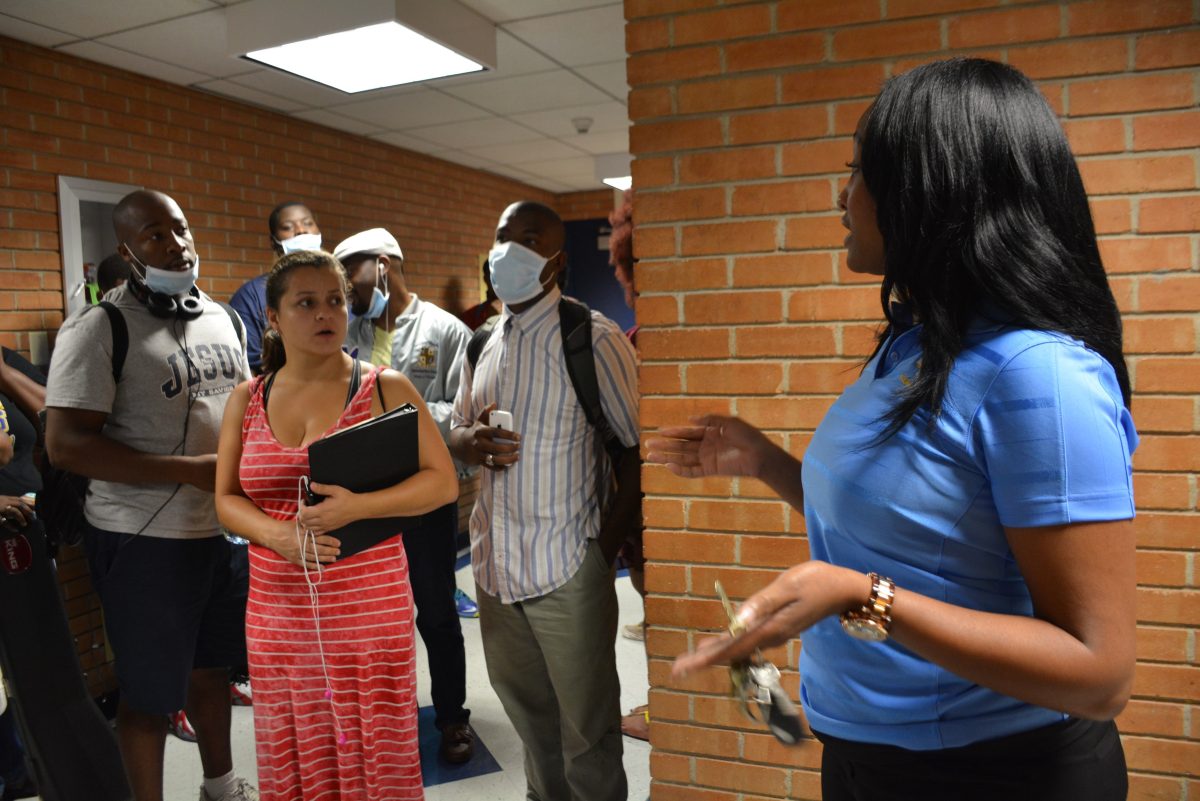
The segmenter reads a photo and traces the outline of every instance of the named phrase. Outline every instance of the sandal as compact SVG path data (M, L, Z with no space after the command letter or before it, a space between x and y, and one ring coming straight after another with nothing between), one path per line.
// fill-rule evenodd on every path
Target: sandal
M621 729L623 734L639 740L648 741L649 735L649 718L648 705L640 705L631 710L629 714L622 717L621 722Z

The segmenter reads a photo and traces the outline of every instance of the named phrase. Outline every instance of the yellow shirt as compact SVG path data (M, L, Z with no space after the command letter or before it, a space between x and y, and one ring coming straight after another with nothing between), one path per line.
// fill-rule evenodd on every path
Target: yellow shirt
M372 350L370 356L370 362L376 366L391 367L392 357L392 349L393 331L385 331L376 326L374 332L374 340Z

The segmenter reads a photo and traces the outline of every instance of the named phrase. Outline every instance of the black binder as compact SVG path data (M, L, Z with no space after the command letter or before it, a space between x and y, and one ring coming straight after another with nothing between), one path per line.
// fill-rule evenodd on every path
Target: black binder
M340 486L358 493L375 491L396 485L419 470L418 413L414 405L404 404L379 416L339 431L313 442L308 449L311 481ZM341 541L340 559L357 554L363 550L420 524L421 516L361 519L328 533Z

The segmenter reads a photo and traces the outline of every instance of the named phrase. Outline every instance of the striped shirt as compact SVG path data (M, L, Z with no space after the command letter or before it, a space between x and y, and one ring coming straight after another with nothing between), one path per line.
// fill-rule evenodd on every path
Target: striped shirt
M454 427L471 426L490 403L512 413L514 430L521 435L519 461L504 471L483 470L480 493L470 520L472 566L479 589L508 603L541 596L568 582L584 559L588 539L599 535L611 469L599 436L586 418L567 373L558 309L561 293L555 289L532 307L515 316L506 305L473 370L465 360L452 418ZM629 448L637 443L636 360L632 345L613 321L592 311L592 336L596 371L604 414L619 440Z

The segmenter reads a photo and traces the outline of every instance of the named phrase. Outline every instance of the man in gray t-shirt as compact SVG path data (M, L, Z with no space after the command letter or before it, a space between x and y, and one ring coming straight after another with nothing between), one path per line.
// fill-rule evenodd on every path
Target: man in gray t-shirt
M90 478L84 537L93 583L101 599L121 693L117 738L136 799L161 799L163 746L168 715L185 706L198 736L205 777L200 801L240 801L259 798L256 789L234 775L230 750L229 669L245 663L245 591L231 576L229 543L220 535L213 500L217 443L225 402L236 385L250 377L243 344L227 312L194 286L200 263L187 221L177 204L165 194L140 190L123 198L112 214L121 254L132 266L128 283L108 295L128 329L128 346L119 379L113 376L113 327L106 312L88 307L68 319L59 331L47 387L47 448L54 465Z

